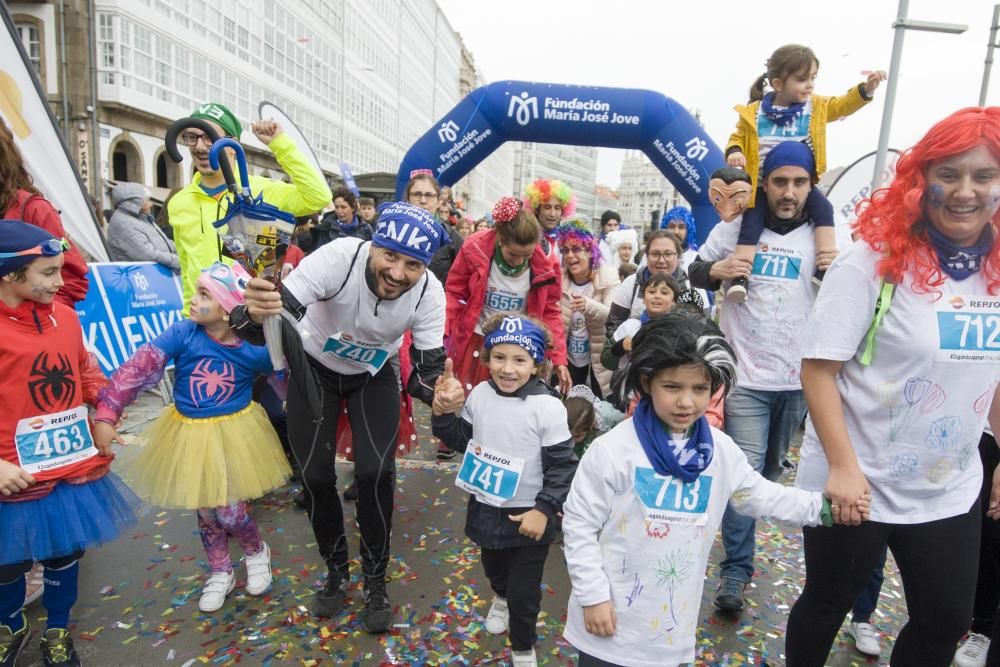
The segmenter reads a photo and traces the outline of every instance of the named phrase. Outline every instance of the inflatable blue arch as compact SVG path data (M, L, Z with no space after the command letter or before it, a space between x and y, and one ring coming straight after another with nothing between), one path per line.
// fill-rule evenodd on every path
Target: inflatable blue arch
M674 100L654 91L635 89L593 87L513 81L492 83L474 90L444 116L412 146L402 160L397 176L396 196L401 199L410 173L413 169L431 169L442 185L453 185L506 141L519 141L635 149L642 150L691 205L697 226L699 244L719 219L709 200L708 183L710 174L725 163L722 152L688 111Z

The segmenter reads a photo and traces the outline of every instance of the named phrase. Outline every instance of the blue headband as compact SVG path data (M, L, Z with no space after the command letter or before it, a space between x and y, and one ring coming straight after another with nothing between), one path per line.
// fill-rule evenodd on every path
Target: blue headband
M441 246L451 243L447 233L436 221L431 214L419 207L403 202L388 202L380 205L377 226L372 239L373 245L417 259L426 265Z
M529 320L515 316L513 317L505 317L499 327L485 336L484 347L488 350L499 344L510 344L518 346L526 350L532 357L537 364L541 364L545 357L545 336L543 330Z
M765 179L773 170L786 166L796 166L805 169L811 177L815 174L815 160L812 149L805 142L795 141L785 141L772 148L768 153L763 163L762 174Z

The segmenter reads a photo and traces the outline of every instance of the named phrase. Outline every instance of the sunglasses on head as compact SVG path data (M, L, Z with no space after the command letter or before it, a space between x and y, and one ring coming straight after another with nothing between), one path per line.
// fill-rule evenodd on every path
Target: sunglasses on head
M69 250L71 247L67 239L56 239L52 238L45 241L34 247L19 251L13 252L0 252L0 259L10 258L14 257L35 255L48 256L55 256Z

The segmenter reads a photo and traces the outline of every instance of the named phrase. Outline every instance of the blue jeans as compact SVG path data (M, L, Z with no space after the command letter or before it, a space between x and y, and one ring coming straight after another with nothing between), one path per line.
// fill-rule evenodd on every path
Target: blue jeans
M803 422L806 412L806 405L802 390L778 391L763 391L738 387L725 401L725 431L744 452L750 465L767 479L775 481L782 472L782 462L786 457L792 438ZM728 505L722 521L722 535L726 556L720 565L721 575L747 583L751 580L754 570L753 562L755 549L755 520L736 512Z
M855 600L852 610L852 621L856 623L869 623L872 615L876 609L881 589L884 579L884 570L888 549L886 545L883 549L880 560L873 571L865 587Z

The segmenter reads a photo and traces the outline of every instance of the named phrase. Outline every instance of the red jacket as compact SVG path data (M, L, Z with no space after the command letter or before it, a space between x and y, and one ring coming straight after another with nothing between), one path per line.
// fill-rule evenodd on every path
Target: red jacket
M4 213L3 218L20 220L44 229L58 239L67 237L58 212L43 196L19 189L16 202ZM64 304L73 308L77 302L85 299L88 289L87 264L76 247L72 247L65 255L62 273L64 285L57 294L57 300Z
M491 229L478 232L466 238L449 271L445 287L447 300L445 337L449 356L456 358L463 354L472 336L485 303L489 274L496 244L497 230ZM536 245L530 263L531 284L526 303L526 314L542 321L550 330L555 345L548 355L555 366L567 365L566 341L560 309L561 283L558 269L545 254L540 245Z

